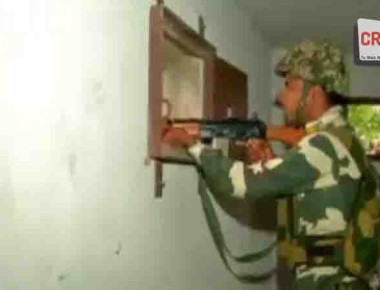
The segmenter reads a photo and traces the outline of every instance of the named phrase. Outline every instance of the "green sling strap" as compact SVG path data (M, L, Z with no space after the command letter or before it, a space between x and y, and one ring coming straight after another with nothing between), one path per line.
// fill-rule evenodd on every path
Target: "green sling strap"
M211 199L208 193L206 183L205 183L202 171L200 167L196 166L199 176L198 191L200 196L203 209L206 218L207 224L218 252L226 268L230 272L239 280L245 283L258 283L266 280L272 277L272 275L276 272L276 268L264 274L242 274L234 272L228 260L228 256L236 262L241 264L252 263L262 259L270 254L272 250L276 247L277 241L274 242L269 246L259 251L239 256L234 256L228 247L227 247L221 227L221 226Z

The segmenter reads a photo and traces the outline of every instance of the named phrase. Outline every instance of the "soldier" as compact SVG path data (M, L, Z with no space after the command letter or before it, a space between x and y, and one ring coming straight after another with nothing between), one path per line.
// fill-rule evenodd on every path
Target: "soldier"
M280 256L286 259L289 265L294 271L294 289L369 289L368 283L348 272L343 266L342 242L348 227L355 196L359 190L363 173L362 155L355 153L363 150L359 142L345 118L344 109L336 101L336 96L346 92L348 84L348 75L342 52L329 42L319 42L305 41L288 51L276 66L275 73L284 78L284 87L278 95L276 102L283 109L287 125L305 129L306 135L282 157L275 157L266 140L250 142L249 151L255 164L249 166L240 161L232 160L200 143L181 129L170 129L164 139L174 145L187 147L189 152L203 171L207 185L214 194L232 195L237 198L272 196L279 199L279 230L278 235ZM271 133L269 129L266 136L271 139ZM350 249L348 245L344 250Z

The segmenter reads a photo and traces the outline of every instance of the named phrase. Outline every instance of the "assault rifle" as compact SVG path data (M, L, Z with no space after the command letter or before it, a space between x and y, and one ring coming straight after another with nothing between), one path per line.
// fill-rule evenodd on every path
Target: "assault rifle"
M225 138L234 141L246 142L250 139L265 139L269 141L278 141L291 146L295 145L304 137L306 133L303 129L284 126L280 126L268 125L256 116L254 116L250 119L231 118L219 120L193 119L173 119L168 122L169 128L180 128L185 130L188 134L196 137L205 143L209 143L215 138Z
M169 126L173 128L181 128L191 135L196 136L202 140L208 141L217 138L225 138L234 141L242 141L246 142L250 139L265 139L266 137L267 126L264 122L256 117L249 119L230 118L221 120L191 119L174 119L169 122Z

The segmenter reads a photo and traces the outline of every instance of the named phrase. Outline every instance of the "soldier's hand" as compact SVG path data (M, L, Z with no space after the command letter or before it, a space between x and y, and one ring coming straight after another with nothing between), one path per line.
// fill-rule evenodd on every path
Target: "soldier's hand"
M196 143L196 138L188 134L184 129L178 128L169 128L164 130L163 135L163 142L167 143L174 147L182 147L187 148Z
M254 163L259 162L265 162L269 160L274 158L275 156L270 145L267 141L263 140L256 139L252 139L248 141L246 145L247 147L248 159L249 157L250 162Z

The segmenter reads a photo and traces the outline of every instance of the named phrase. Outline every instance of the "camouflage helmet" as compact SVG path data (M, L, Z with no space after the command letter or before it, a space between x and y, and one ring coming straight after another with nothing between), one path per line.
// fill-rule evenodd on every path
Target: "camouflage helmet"
M275 73L282 77L289 75L295 77L299 77L309 82L313 85L319 85L327 92L333 92L342 94L347 93L348 87L348 72L344 60L344 56L342 52L338 47L327 41L305 41L286 51L285 54L275 67Z

